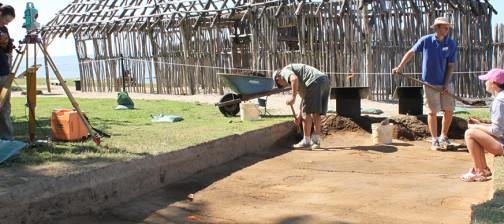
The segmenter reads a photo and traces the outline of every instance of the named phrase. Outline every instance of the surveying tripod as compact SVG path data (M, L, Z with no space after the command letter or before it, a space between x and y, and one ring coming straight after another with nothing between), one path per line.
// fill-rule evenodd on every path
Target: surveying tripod
M37 34L27 34L24 39L20 43L22 46L15 59L9 75L8 76L8 80L9 86L1 89L0 96L1 103L0 105L0 109L2 108L6 100L6 95L9 94L16 74L22 61L24 56L26 56L27 80L27 106L29 109L29 122L30 140L35 143L35 117L37 76L36 77L37 69L36 59L37 57L37 46L40 48L46 60L55 74L64 90L68 98L71 102L85 126L89 134L98 146L100 143L100 137L93 129L86 118L81 111L79 105L75 100L64 80L58 70L54 62L45 48ZM29 62L28 58L29 52L29 45L33 43L34 49L34 63L33 68L29 68Z

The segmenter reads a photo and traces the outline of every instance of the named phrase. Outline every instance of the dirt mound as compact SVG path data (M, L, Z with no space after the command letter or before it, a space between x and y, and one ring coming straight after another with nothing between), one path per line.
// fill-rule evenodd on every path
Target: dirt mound
M420 140L431 136L429 128L427 123L427 119L423 120L416 116L412 116L401 115L395 116L390 121L395 124L394 127L394 133L393 137L397 139L414 141L412 140Z
M427 122L427 115L414 116L398 115L390 118L390 122L394 124L394 131L393 135L395 139L407 140L412 141L427 138L431 136ZM322 135L325 136L342 131L357 132L361 131L371 133L371 125L374 123L379 123L387 118L385 117L375 117L363 116L350 118L334 115L330 115L323 121L322 128ZM454 139L463 139L466 128L467 130L467 125L466 121L460 118L454 117L448 133L448 137ZM438 116L438 133L440 133L442 117Z
M331 115L327 116L325 120L323 120L322 129L322 135L328 135L333 132L346 131L353 132L362 131L371 132L371 123L378 123L386 118L380 118L364 116L359 117L349 118L335 115Z
M262 77L266 77L266 75L258 72L252 71L241 71L236 74L240 75L249 76Z

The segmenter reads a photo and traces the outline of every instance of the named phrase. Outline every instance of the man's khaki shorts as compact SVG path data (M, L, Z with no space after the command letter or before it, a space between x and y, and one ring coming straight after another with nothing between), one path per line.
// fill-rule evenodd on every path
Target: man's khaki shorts
M440 111L453 111L455 108L455 99L452 97L448 96L424 86L424 102L427 108L427 113L436 113ZM447 92L454 94L454 84L450 83L448 87L449 91ZM441 90L442 89L442 85L433 85L437 88Z

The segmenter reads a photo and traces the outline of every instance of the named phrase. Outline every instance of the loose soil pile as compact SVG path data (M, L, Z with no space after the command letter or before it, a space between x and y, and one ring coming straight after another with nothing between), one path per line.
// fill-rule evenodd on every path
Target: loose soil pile
M266 77L266 75L258 72L252 71L243 71L236 73L239 75L251 76L260 77Z
M371 125L374 123L379 123L388 118L384 117L377 117L363 116L350 118L334 115L330 115L323 120L322 131L322 136L325 136L342 131L347 132L359 132L359 131L371 133ZM426 115L415 116L401 115L390 117L390 123L394 123L394 133L393 135L395 139L414 141L415 140L420 140L431 136L428 125ZM463 139L464 137L465 130L467 130L467 122L463 119L456 117L454 117L448 133L448 137L454 139ZM441 131L442 117L438 117L438 134Z

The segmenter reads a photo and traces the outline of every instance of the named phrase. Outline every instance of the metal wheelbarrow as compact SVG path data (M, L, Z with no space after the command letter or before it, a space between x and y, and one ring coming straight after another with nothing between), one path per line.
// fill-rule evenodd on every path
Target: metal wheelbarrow
M282 88L273 88L274 80L270 78L261 77L219 73L220 78L236 93L228 93L222 96L218 103L215 103L215 106L218 106L221 113L226 116L234 116L239 113L240 109L240 102L244 101L248 101L252 99L270 95L290 90L292 87Z

